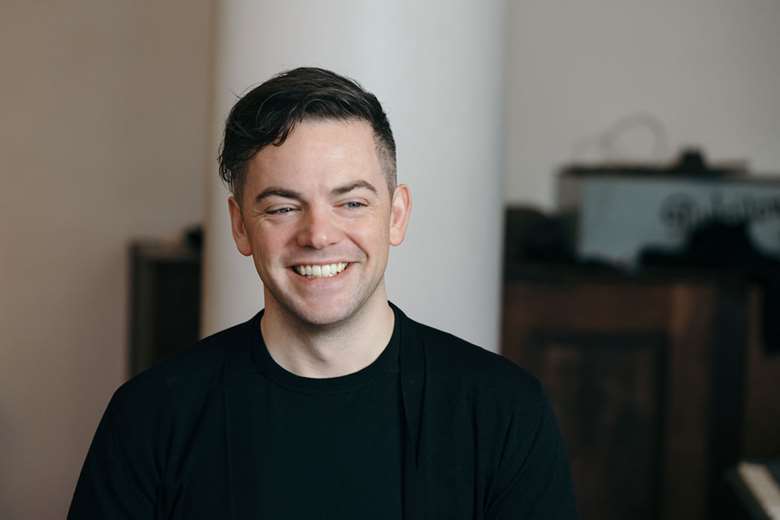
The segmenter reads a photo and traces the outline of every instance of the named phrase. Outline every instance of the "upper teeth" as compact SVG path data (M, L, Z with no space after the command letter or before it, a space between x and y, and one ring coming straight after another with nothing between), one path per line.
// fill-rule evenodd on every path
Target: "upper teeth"
M299 274L306 276L317 277L329 277L334 276L342 271L346 268L347 264L346 262L338 262L340 263L321 265L304 265L294 266L294 270Z

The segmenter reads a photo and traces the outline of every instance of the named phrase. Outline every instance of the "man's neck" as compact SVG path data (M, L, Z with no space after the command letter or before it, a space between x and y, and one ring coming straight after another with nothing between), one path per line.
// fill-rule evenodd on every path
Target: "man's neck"
M386 347L392 335L395 321L395 316L384 295L374 295L379 297L370 299L352 316L339 324L321 327L303 323L275 305L267 305L260 324L264 341L273 360L288 371L303 377L316 378L328 378L341 376L356 372L372 363Z

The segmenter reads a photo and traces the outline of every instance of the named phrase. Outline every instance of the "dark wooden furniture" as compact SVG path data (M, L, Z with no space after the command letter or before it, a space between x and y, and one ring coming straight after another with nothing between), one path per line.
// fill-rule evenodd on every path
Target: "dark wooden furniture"
M128 377L132 376L160 361L192 345L197 341L199 332L201 263L200 251L182 244L146 240L133 242L130 247L130 279Z
M724 488L723 474L744 454L745 414L754 404L745 406L747 364L754 353L751 348L753 294L751 287L738 277L682 273L633 276L580 269L525 266L509 270L504 288L502 353L540 378L554 404L568 448L582 519L696 519L728 517L727 505L719 500Z

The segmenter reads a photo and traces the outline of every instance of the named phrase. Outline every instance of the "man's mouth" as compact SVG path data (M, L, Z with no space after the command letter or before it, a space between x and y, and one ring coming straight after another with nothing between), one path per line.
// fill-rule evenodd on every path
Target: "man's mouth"
M293 266L293 270L300 275L309 278L329 278L337 275L346 269L349 264L345 262L337 262L339 263L325 264L299 265Z

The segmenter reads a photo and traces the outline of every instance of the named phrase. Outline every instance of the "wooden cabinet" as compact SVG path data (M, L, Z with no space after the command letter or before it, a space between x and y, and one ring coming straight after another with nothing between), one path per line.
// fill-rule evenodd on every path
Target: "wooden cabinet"
M502 353L540 378L554 405L569 452L580 512L583 519L696 519L729 517L725 504L721 502L724 470L737 462L743 451L746 376L752 299L750 288L739 279L681 276L630 277L528 267L511 274L505 285L502 326Z
M200 282L201 258L198 250L181 244L170 244L158 241L137 241L130 244L130 277L128 376L131 377L162 360L190 347L198 340L200 312Z

